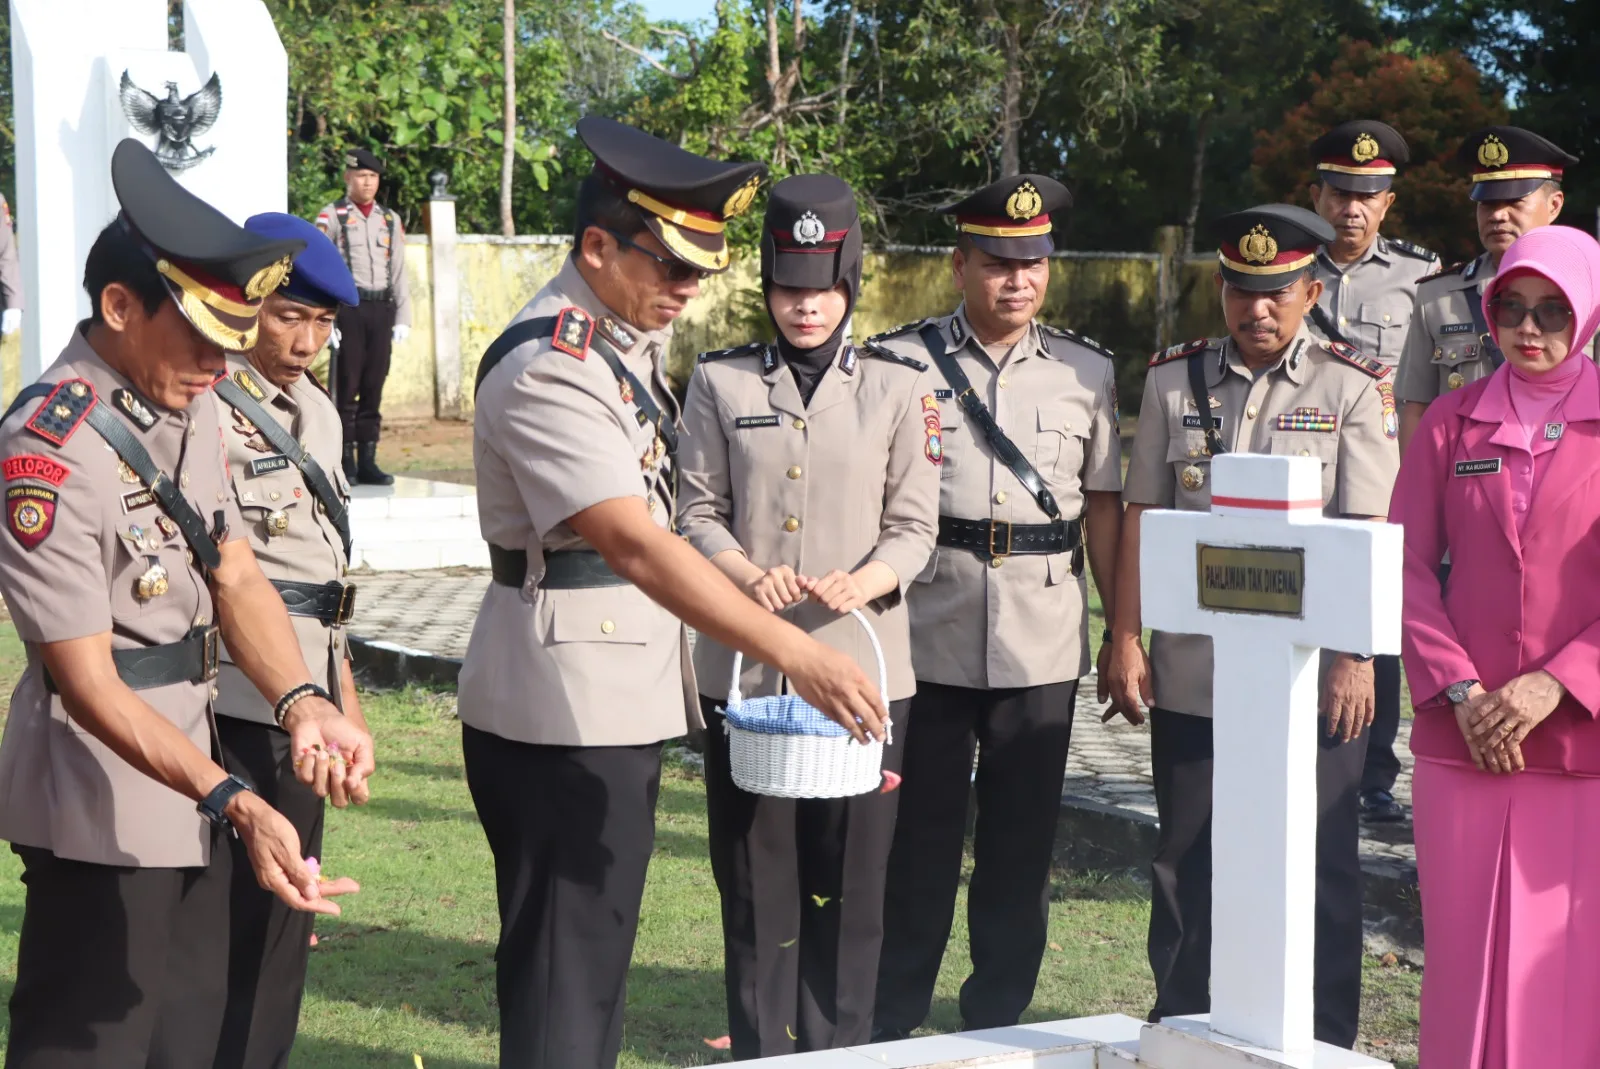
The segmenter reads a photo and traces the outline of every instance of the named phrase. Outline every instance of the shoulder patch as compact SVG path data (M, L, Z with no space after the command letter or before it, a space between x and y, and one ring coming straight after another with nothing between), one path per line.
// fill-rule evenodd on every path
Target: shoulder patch
M917 321L910 322L872 336L867 339L865 343L869 346L873 343L888 340L914 332L930 321L930 318Z
M552 347L582 360L586 357L595 327L593 318L586 312L575 306L569 306L562 309L558 314L551 339Z
M1152 367L1186 357L1209 348L1211 344L1210 339L1203 338L1171 346L1154 354L1147 365Z
M926 371L929 365L925 362L893 351L875 344L870 341L862 348L866 354L911 368L919 372Z
M56 460L37 454L20 454L3 459L3 474L6 482L22 479L34 479L46 482L57 487L61 486L70 473L70 469Z
M25 426L29 430L57 446L64 445L80 425L96 402L96 396L91 383L81 379L70 379L60 382Z
M155 424L157 418L137 395L125 388L119 388L113 391L112 398L114 405L123 411L143 430L147 430Z
M25 550L31 551L46 540L52 532L59 496L56 491L40 487L25 485L7 488L5 496L7 526L12 535Z
M257 401L265 400L265 392L250 373L243 369L238 369L232 376L234 380L246 393Z
M1389 246L1403 254L1426 261L1433 261L1439 259L1437 255L1424 247L1405 240L1392 238L1387 240Z
M766 343L760 342L752 342L741 346L718 350L703 352L697 357L697 363L705 363L746 356L760 356L766 348Z
M1352 346L1340 341L1328 341L1323 344L1330 353L1376 379L1382 379L1389 375L1391 368L1376 359L1368 356Z
M1114 353L1093 339L1068 329L1045 324L1040 324L1041 329L1049 335L1070 340L1103 356L1114 359Z
M1417 280L1418 285L1430 281L1459 273L1473 261L1460 261L1433 273L1422 277Z

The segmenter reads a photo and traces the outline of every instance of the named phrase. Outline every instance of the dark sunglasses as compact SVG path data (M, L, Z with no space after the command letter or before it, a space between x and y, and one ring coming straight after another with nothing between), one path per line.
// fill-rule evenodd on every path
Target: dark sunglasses
M661 267L665 280L671 283L680 283L692 280L704 281L710 278L714 272L698 269L677 259L661 256L641 246L621 233L607 228L603 228L616 239L621 246L635 251L655 261Z
M1563 330L1573 318L1573 308L1559 301L1545 301L1531 308L1515 298L1496 296L1489 300L1489 311L1496 324L1503 329L1514 329L1520 327L1531 313L1538 330L1545 333L1554 333Z

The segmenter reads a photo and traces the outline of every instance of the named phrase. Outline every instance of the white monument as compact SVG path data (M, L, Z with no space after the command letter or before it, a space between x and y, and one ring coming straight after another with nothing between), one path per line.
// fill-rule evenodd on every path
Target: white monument
M75 323L90 311L81 284L83 264L94 238L119 210L108 174L111 152L123 137L141 138L184 185L239 222L259 211L283 211L287 203L287 57L262 0L184 0L184 52L168 52L167 0L10 0L17 165L17 220L25 294L23 379L30 383L65 344Z

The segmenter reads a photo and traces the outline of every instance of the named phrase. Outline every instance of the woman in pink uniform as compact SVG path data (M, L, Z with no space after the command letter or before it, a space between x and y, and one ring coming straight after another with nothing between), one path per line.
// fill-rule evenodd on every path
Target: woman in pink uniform
M1600 371L1582 352L1600 324L1600 244L1577 229L1549 225L1527 232L1512 245L1482 295L1485 315L1506 362L1491 375L1432 403L1402 462L1389 519L1405 526L1404 661L1416 707L1413 731L1415 828L1427 954L1421 1010L1421 1065L1426 1069L1514 1069L1600 1066L1600 711ZM1441 590L1438 568L1447 550L1453 567Z

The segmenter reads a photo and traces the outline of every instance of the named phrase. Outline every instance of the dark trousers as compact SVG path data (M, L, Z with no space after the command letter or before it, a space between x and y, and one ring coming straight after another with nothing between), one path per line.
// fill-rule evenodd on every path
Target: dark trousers
M365 443L378 442L381 428L380 409L384 384L390 369L392 349L392 335L397 309L393 302L362 302L354 307L341 307L335 319L341 336L335 371L335 397L341 417L345 442Z
M287 1066L297 1029L308 960L313 914L293 910L259 886L242 840L229 838L230 849L217 851L205 879L224 883L229 904L227 1005L213 1069L282 1069ZM301 839L303 856L322 857L324 802L295 778L289 735L274 727L218 715L216 721L225 767L254 785L260 795L291 822Z
M953 921L961 865L969 794L975 787L977 810L968 909L972 971L960 990L960 1011L966 1029L1014 1025L1032 999L1047 938L1051 862L1070 739L1077 681L1028 688L972 689L919 682L907 737L900 815L890 860L885 910L885 940L878 970L876 1027L889 1035L911 1032L926 1018ZM978 755L974 784L974 747Z
M1209 1012L1211 944L1211 828L1213 772L1213 735L1211 719L1158 709L1152 710L1152 768L1160 826L1152 873L1152 904L1147 949L1158 993L1149 1020ZM1363 945L1358 788L1368 736L1343 744L1319 730L1314 959L1314 1038L1346 1049L1355 1046L1359 1018Z
M226 898L224 885L202 879L205 869L115 867L61 859L43 849L14 846L24 865L25 902L5 1064L8 1069L210 1069L221 1026L227 985ZM218 837L213 855L226 853Z
M789 799L750 794L734 785L720 700L700 699L707 723L705 766L711 862L721 898L726 993L733 1057L740 1060L866 1044L871 1036L875 979L883 933L884 884L899 794L874 792L841 799ZM895 743L885 748L883 767L899 772L908 734L910 700L890 703Z
M1368 744L1361 784L1362 791L1379 789L1392 792L1401 768L1394 746L1397 738L1400 716L1401 660L1399 656L1385 655L1374 658L1375 713Z
M519 743L463 725L463 751L469 788L494 859L501 926L496 962L501 1044L500 1065L506 1069L613 1069L621 1047L626 982L654 836L654 817L660 779L660 744L611 747L567 747Z

